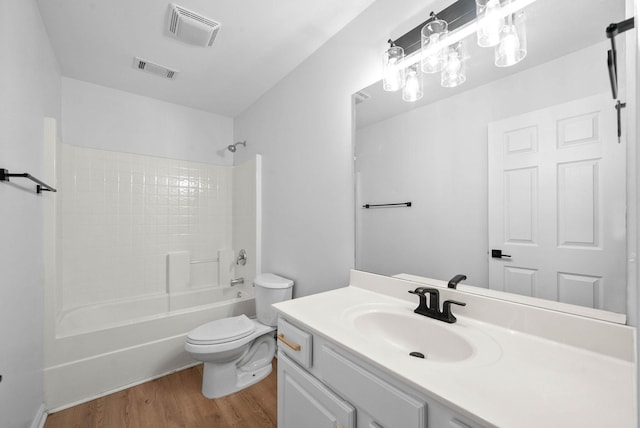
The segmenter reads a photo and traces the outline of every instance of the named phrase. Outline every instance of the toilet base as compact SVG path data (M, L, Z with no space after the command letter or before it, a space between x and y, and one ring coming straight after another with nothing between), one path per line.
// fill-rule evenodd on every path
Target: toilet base
M206 397L210 399L220 398L235 393L252 385L266 378L272 371L272 366L271 364L251 372L241 372L236 369L234 361L228 365L232 367L222 368L220 364L215 364L216 377L207 376L207 372L212 370L213 364L204 362L204 368L202 390L202 394Z
M272 331L257 338L240 358L226 362L204 362L202 392L204 396L211 399L218 398L235 393L260 381L269 375L272 371L272 361L275 354L275 339Z

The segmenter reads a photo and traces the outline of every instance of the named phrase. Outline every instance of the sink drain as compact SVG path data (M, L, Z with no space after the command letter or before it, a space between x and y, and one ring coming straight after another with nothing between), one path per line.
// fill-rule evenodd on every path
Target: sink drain
M414 351L409 354L411 356L424 359L425 357L425 355L423 353Z

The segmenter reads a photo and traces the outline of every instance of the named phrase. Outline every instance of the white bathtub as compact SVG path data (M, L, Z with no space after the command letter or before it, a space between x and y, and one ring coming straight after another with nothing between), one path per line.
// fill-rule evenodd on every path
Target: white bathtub
M199 311L214 307L231 305L254 297L254 288L249 285L230 287L204 287L184 292L168 294L164 293L144 296L132 299L123 299L100 304L83 306L62 312L58 318L56 329L56 334L58 338L96 331L169 316L186 311Z
M242 314L255 316L254 287L250 284L233 287L209 287L181 293L148 296L143 299L131 299L77 308L61 314L56 324L55 338L47 344L49 351L46 357L44 373L46 410L58 410L197 364L184 350L185 335L192 329L209 321Z

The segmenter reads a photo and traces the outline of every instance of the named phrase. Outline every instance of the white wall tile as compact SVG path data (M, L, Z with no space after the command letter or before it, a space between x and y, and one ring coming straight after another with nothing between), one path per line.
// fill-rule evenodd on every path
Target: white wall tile
M61 215L59 238L61 250L63 308L68 309L73 307L162 292L166 289L165 256L169 251L190 251L196 259L214 259L219 248L231 248L231 167L209 165L200 163L109 151L63 144L61 164L61 202L59 208ZM195 276L192 286L197 287L215 284L217 276L217 265L207 262L192 269Z

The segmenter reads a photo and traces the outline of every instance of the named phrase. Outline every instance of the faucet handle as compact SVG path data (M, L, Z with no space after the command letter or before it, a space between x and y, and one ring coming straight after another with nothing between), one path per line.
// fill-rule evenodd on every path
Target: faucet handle
M410 290L408 291L409 293L414 294L424 295L428 292L429 292L434 289L427 287L417 287L416 289L412 291Z
M419 313L426 313L428 310L425 292L427 291L422 287L420 287L413 290L408 290L409 293L418 295L419 297L419 305L414 312Z
M443 304L443 310L442 312L443 318L442 320L449 323L455 323L457 319L456 318L452 313L451 310L451 305L453 304L461 306L466 306L466 303L453 300L446 300Z
M420 299L420 303L418 307L414 312L424 315L431 312L435 313L439 313L439 290L435 288L429 287L419 287L412 291L411 290L407 291L412 294L417 294ZM427 306L426 295L429 295L429 303Z

